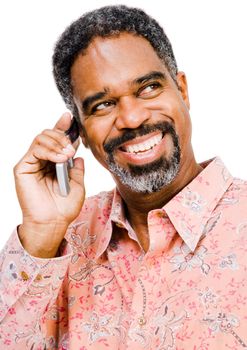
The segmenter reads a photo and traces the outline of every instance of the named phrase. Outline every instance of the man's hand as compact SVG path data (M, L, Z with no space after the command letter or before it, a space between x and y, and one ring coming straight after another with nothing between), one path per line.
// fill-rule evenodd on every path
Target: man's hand
M47 258L55 256L63 238L69 225L79 214L85 198L85 193L83 177L84 175L84 164L82 158L74 159L74 167L69 171L70 181L70 194L66 197L62 197L59 192L54 163L63 162L74 156L75 151L69 139L64 133L69 127L71 122L71 118L69 113L65 113L58 121L52 130L45 130L35 138L26 154L14 168L15 181L17 194L23 215L23 222L19 229L19 233L20 239L25 249L33 256Z

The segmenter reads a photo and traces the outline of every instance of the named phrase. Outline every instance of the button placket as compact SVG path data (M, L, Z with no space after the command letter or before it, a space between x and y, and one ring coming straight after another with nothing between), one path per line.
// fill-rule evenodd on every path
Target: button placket
M142 326L146 324L146 320L145 315L146 309L147 297L145 288L143 283L141 279L139 277L138 280L137 280L140 285L142 290L143 302L141 315L138 319L138 322L140 326Z

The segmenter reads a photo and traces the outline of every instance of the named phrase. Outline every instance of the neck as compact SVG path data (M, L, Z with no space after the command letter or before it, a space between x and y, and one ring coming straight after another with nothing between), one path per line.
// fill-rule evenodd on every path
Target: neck
M118 188L119 192L125 203L126 209L126 216L130 224L135 231L142 246L145 251L147 251L149 245L147 221L147 216L150 211L156 209L161 208L167 203L189 183L204 169L198 164L197 164L193 155L192 159L188 159L180 166L180 170L178 174L174 180L168 185L158 192L148 194L138 193L128 190L119 184Z

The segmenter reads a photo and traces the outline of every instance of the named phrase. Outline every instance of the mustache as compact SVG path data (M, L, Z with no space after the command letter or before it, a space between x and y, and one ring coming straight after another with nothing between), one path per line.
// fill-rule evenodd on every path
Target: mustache
M177 144L178 137L172 124L166 121L150 125L151 124L144 124L139 127L140 128L132 129L134 130L130 129L127 130L120 136L110 140L106 143L105 143L103 147L105 152L109 154L113 153L115 149L119 148L120 146L126 142L131 140L139 136L143 136L158 130L162 132L164 134L163 135L167 133L171 134L172 138L176 146Z

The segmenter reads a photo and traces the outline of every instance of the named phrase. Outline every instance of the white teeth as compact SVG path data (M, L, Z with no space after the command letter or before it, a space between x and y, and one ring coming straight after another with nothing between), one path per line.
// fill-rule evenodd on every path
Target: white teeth
M146 151L152 148L160 142L162 138L162 133L161 133L157 135L156 135L149 139L145 141L138 144L126 146L124 148L126 152L132 153L136 153Z
M129 146L128 148L128 152L133 153L134 151L134 147L133 146Z
M145 142L144 143L144 147L146 150L151 148L152 146L153 148L153 142L147 141Z
M132 145L133 151L134 152L136 152L134 153L138 152L138 146L134 145L133 147Z

